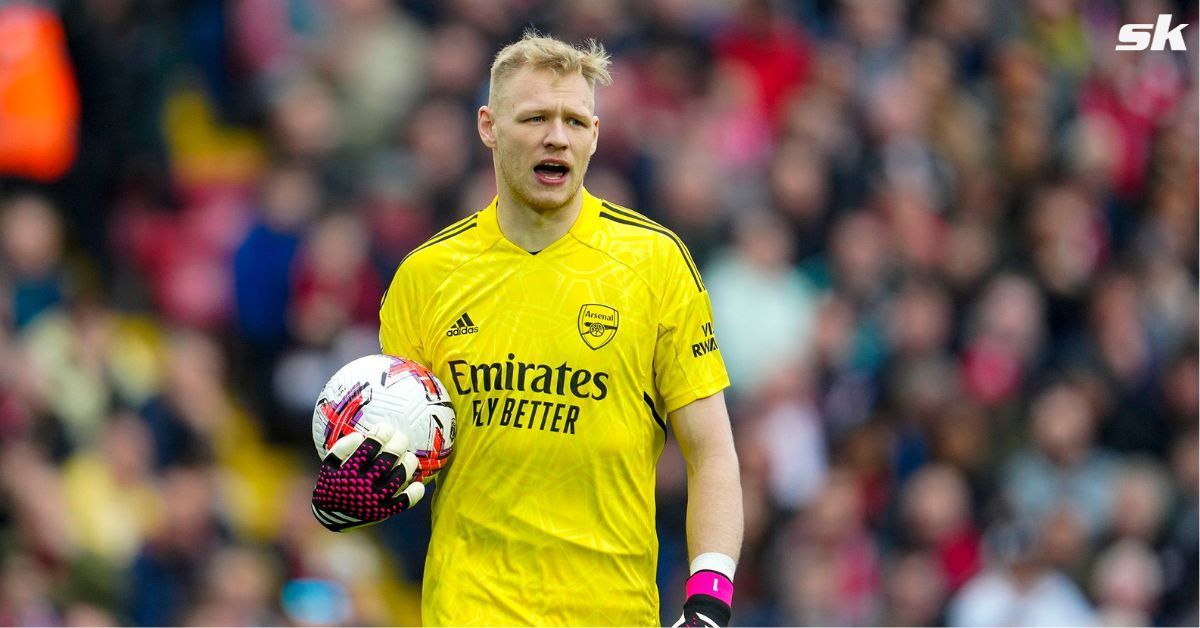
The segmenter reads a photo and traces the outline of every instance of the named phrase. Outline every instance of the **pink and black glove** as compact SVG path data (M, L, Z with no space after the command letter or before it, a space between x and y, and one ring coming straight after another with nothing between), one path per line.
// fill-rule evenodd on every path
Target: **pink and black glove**
M412 481L419 468L418 458L408 448L408 437L385 424L381 426L377 434L368 436L360 432L351 433L337 440L322 463L313 492L312 509L317 520L327 529L337 532L377 523L411 507L424 497L425 485Z
M678 620L673 624L672 628L687 627L726 627L730 623L733 586L731 579L718 571L703 569L691 574L686 583L686 596L682 614Z

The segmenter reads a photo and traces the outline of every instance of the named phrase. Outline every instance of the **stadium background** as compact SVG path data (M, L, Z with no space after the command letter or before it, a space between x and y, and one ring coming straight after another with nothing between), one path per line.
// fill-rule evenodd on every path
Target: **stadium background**
M492 196L491 160L472 129L492 53L530 24L569 40L599 37L613 54L615 85L600 90L601 144L588 176L588 189L670 225L689 243L713 297L720 346L733 378L731 410L743 472L747 532L734 615L738 624L921 624L968 621L986 611L987 598L959 596L974 578L990 578L993 594L1013 572L1047 576L1031 609L1102 623L1197 625L1197 16L1194 2L899 0L670 0L562 2L531 0L69 0L0 3L0 429L0 624L416 623L427 511L396 518L365 533L329 535L307 511L315 461L307 431L313 394L340 363L376 350L377 300L399 257L439 228ZM658 473L664 616L678 609L685 574L683 462L669 444ZM1121 23L1154 23L1161 12L1186 23L1187 52L1113 52Z

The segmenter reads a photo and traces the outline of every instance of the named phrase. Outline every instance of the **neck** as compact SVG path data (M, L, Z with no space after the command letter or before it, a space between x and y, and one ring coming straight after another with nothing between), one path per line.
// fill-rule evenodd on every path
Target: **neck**
M497 206L497 217L501 232L507 239L526 251L539 252L562 237L569 231L581 212L583 196L581 188L565 205L551 210L539 211L514 200L511 195L500 194Z

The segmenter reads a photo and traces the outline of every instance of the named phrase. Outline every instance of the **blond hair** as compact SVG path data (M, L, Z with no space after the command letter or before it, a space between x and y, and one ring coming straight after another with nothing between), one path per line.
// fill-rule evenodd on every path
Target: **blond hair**
M523 67L552 70L557 76L579 72L594 91L596 83L606 85L611 84L612 80L609 72L610 58L602 45L594 39L589 39L583 47L575 47L554 37L546 36L529 29L521 39L506 46L498 52L491 67L490 75L489 102L494 104L500 83Z

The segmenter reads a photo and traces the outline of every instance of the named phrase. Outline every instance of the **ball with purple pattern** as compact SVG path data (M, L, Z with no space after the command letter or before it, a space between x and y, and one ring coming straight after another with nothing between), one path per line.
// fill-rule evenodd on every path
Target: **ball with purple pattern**
M348 434L359 432L369 436L377 433L385 424L408 435L410 448L417 456L421 464L418 480L422 481L432 478L449 463L456 433L454 408L446 388L428 368L412 360L391 355L377 354L359 358L343 366L328 381L318 395L312 418L313 441L319 458L324 459L335 442Z

